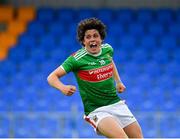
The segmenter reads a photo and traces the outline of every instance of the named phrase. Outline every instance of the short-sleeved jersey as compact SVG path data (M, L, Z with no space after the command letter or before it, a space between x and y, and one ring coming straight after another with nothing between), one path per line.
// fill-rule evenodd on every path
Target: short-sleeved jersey
M96 56L89 53L87 51L85 48L82 48L75 53L68 57L61 66L66 72L67 73L73 71L77 80L78 85L80 94L83 102L85 114L87 115L94 110L102 106L104 106L112 104L118 102L120 99L116 93L116 89L114 85L113 72L113 62L112 64L113 48L108 44L102 44L101 48L101 52L97 55Z

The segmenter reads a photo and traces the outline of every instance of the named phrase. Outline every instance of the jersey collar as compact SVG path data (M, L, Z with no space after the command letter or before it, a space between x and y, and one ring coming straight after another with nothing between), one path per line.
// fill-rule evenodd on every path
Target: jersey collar
M84 48L89 55L97 57L97 56L101 55L102 51L102 48L101 48L99 53L95 54L92 54L87 51L85 47Z

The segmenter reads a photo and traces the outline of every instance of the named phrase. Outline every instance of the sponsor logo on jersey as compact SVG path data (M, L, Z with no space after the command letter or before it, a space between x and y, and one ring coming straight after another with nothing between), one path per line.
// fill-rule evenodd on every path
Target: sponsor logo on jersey
M111 64L104 66L103 67L89 70L82 70L78 72L78 76L83 80L85 80L91 82L97 82L109 79L110 78L113 76L113 65L111 62Z
M93 66L97 64L94 62L89 62L88 65L92 65Z

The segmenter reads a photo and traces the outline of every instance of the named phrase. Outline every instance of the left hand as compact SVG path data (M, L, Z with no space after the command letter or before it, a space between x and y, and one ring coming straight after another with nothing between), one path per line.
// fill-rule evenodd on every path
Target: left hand
M118 83L116 83L116 88L119 93L122 93L126 88L124 84L120 82Z

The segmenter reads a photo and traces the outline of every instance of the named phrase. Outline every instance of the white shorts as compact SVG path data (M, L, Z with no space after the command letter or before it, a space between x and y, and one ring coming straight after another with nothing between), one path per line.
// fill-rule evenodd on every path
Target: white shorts
M120 100L120 101L114 104L113 104L106 106L101 107L96 109L93 111L87 116L84 115L84 119L93 127L97 134L101 134L97 131L97 127L100 121L104 118L108 117L112 117L116 119L117 119L117 120L122 128L123 128L136 121L136 119L131 112L125 103L125 101L124 100Z

